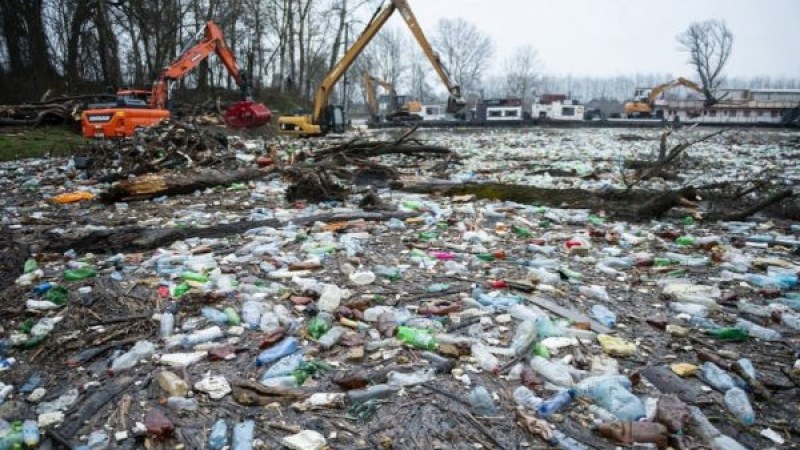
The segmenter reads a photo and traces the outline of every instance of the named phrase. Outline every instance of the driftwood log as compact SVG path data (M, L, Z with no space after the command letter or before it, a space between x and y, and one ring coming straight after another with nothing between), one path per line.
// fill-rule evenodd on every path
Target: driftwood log
M323 214L301 217L286 221L272 219L257 221L243 221L206 227L174 228L146 228L134 226L85 231L79 231L68 235L54 236L46 242L41 250L47 252L61 252L72 249L80 253L90 252L104 254L109 253L142 251L168 245L176 241L191 238L219 238L240 233L260 227L282 227L289 224L308 225L318 222L343 222L356 220L375 221L383 221L392 218L406 219L416 214L394 211L381 213Z

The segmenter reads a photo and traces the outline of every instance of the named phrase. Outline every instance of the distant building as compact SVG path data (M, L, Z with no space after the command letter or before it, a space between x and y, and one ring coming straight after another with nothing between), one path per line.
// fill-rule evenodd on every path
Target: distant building
M668 100L664 106L658 105L663 109L665 119L693 123L781 123L785 115L800 105L800 89L723 89L718 91L719 103L710 107L705 106L704 99L696 98L677 100Z

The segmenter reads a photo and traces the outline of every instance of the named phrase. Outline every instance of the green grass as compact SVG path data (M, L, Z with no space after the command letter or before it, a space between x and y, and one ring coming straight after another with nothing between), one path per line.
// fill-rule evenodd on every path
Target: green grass
M79 133L63 127L44 127L32 129L0 129L0 161L7 161L26 158L53 156L64 156L72 154L82 144L86 142Z

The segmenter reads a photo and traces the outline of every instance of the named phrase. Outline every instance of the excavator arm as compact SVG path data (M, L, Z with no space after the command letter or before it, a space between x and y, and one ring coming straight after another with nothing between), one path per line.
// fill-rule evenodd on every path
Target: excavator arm
M363 75L363 80L364 88L366 92L367 100L367 104L370 114L371 118L376 118L378 115L378 110L379 108L378 101L375 90L374 78L367 72L365 71Z
M169 83L179 80L194 70L213 53L217 54L226 69L242 90L246 100L251 100L248 83L239 69L233 54L226 44L221 30L215 22L209 21L202 32L204 36L199 40L200 33L195 39L196 43L181 53L177 60L164 69L158 79L154 84L151 100L153 108L165 108L169 97Z
M462 110L466 104L462 96L460 87L452 79L441 61L439 56L432 48L421 28L407 1L408 0L392 0L393 5L399 10L401 14L421 48L433 66L438 75L447 88L450 95L448 101L447 112L452 113L456 113Z

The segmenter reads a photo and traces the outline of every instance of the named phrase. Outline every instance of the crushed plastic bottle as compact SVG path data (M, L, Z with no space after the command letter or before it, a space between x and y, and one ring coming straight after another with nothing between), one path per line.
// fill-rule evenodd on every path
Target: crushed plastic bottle
M252 419L235 424L233 428L231 450L252 450L254 437L255 423Z
M724 396L724 402L729 411L743 423L749 426L755 424L755 415L746 393L737 387L733 387L726 392Z
M256 365L259 367L273 363L284 357L294 353L300 350L300 345L298 340L293 337L287 337L270 348L259 354L256 359Z
M228 445L228 427L227 422L223 419L218 419L214 424L211 429L208 440L209 450L219 450Z
M468 400L472 410L476 414L483 416L493 416L498 412L491 395L485 387L481 386L476 386L468 395Z
M154 354L155 350L154 344L145 340L137 342L130 350L112 361L110 369L115 372L128 369L134 366L141 360L148 358Z

